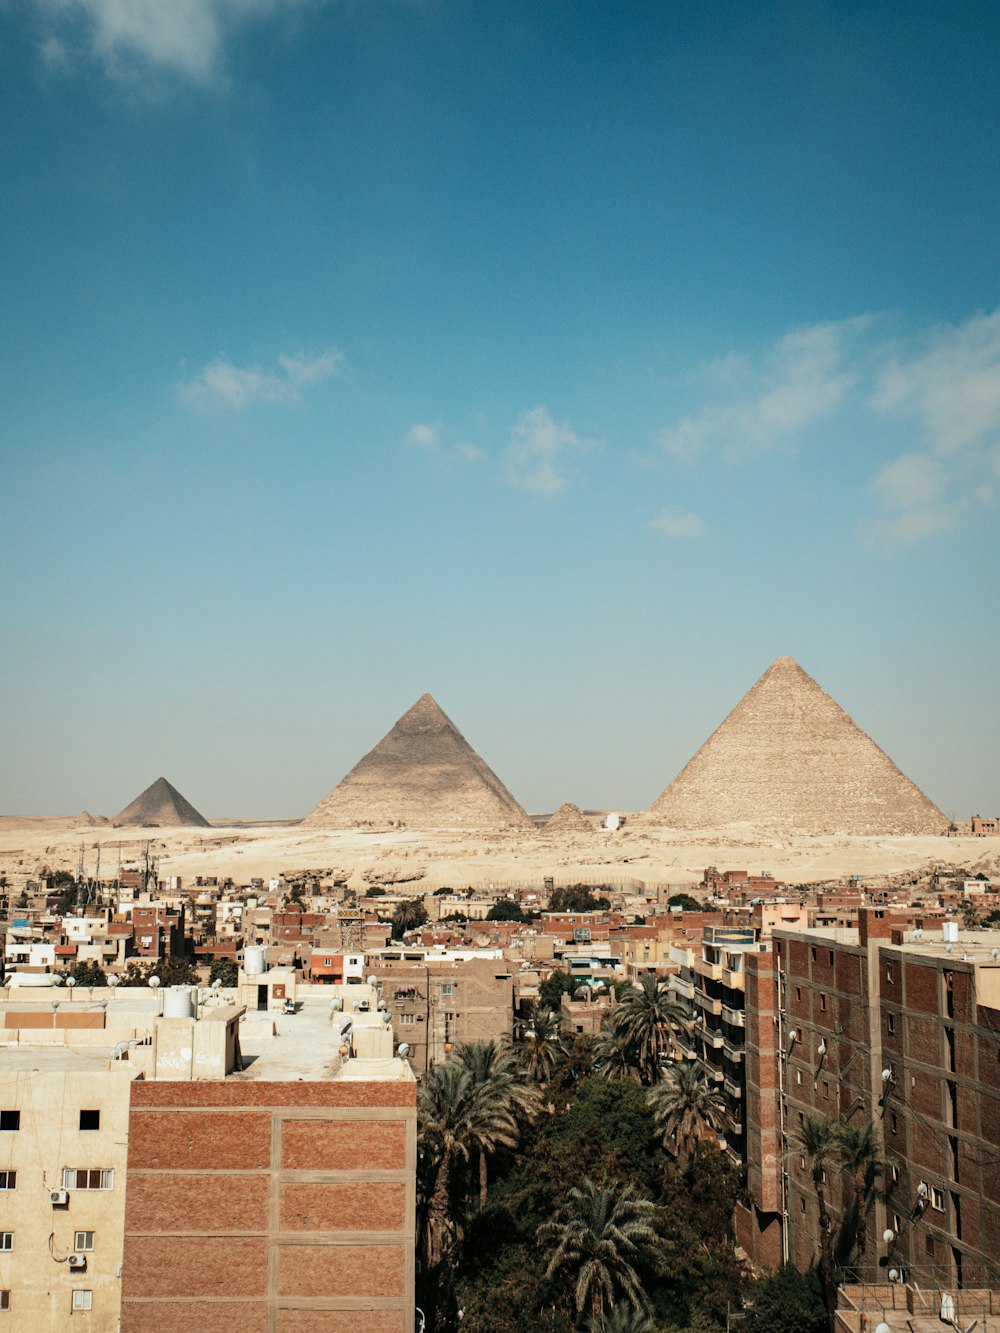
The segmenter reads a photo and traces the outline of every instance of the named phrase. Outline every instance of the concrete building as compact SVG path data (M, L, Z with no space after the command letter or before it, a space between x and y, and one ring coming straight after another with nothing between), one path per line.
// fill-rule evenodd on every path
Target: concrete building
M125 989L64 992L39 984L9 992L0 1002L0 1164L5 1240L0 1252L0 1292L17 1328L170 1333L195 1327L202 1333L370 1329L378 1333L412 1333L416 1146L415 1083L407 1063L393 1056L392 1036L371 986L296 988L294 1013L252 1010L219 994ZM267 981L266 995L277 1006L279 982ZM365 1012L352 1008L359 995L368 1002Z
M883 1195L873 1199L868 1221L868 1248L857 1264L864 1282L892 1272L921 1286L961 1288L997 1286L1000 1229L1000 932L961 932L953 921L926 927L884 909L863 908L858 929L775 931L772 951L747 959L747 1169L752 1209L737 1210L737 1236L755 1262L772 1267L785 1255L802 1268L811 1264L818 1249L818 1210L808 1161L795 1151L797 1131L810 1113L879 1126L887 1165ZM838 1173L827 1181L832 1215L841 1221L851 1202L850 1185Z

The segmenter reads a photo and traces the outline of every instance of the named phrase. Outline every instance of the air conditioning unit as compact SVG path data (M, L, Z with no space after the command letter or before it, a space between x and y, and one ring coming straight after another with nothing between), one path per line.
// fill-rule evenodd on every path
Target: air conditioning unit
M67 1258L68 1267L72 1270L85 1270L87 1265L86 1255L81 1253L71 1253Z
M63 1189L59 1189L50 1192L50 1202L53 1207L58 1207L67 1206L69 1202L69 1194L67 1190Z

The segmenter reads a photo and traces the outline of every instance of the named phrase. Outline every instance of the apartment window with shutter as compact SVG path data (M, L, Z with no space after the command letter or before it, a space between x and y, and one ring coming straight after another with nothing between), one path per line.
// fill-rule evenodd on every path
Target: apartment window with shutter
M88 1289L75 1289L72 1293L72 1301L71 1308L74 1312L85 1311L90 1311L92 1308L92 1290Z
M77 1231L75 1235L74 1250L80 1252L89 1252L94 1250L94 1237L95 1233L92 1231Z
M8 1170L6 1171L0 1171L0 1190L13 1190L16 1186L16 1170Z
M114 1188L114 1169L87 1169L63 1168L63 1188L70 1190L109 1190Z

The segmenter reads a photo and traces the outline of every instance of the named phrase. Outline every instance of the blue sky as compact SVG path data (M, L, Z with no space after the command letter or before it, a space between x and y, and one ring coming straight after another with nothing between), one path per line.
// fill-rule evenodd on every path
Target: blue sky
M115 812L162 772L210 817L303 814L428 689L525 806L648 806L775 656L792 654L948 814L999 811L997 499L1000 494L1000 34L993 5L617 3L441 0L0 0L0 416L3 624L0 813Z

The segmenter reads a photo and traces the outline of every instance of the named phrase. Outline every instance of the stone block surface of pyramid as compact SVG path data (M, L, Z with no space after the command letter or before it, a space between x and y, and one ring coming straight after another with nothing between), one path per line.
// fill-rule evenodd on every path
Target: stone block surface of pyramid
M641 819L645 823L686 829L713 828L742 823L809 834L844 832L857 835L942 833L948 826L947 818L794 660L783 656L772 664Z
M110 821L116 826L172 827L183 826L210 827L209 823L165 778L160 777Z
M413 829L448 828L491 830L533 827L524 810L431 697L426 693L396 723L390 731L311 812L303 823L313 827L348 828L366 824L384 825L395 821Z
M594 832L594 826L575 804L567 802L560 806L543 825L542 832L548 834L579 832Z

